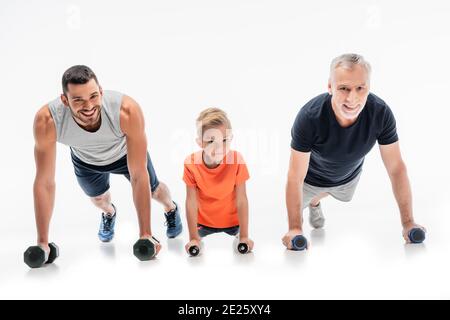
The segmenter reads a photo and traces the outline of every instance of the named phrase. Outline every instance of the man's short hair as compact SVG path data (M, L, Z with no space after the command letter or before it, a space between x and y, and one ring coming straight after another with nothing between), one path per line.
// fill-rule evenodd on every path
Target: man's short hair
M89 81L93 79L99 84L97 77L93 71L89 67L82 65L77 65L70 68L63 74L62 81L62 88L65 95L67 94L69 84L85 84L89 82Z

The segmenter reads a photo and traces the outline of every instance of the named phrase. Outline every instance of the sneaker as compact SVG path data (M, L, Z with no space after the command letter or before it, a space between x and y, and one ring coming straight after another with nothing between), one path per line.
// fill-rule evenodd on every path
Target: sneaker
M176 207L175 209L167 213L165 213L167 230L166 234L169 239L177 238L176 237L181 234L182 230L182 224L178 209L178 205L174 202L174 203Z
M325 223L325 219L322 210L320 202L319 205L315 207L309 205L309 221L311 226L316 229L323 228Z
M114 215L113 215L102 213L102 218L98 235L100 241L105 242L111 242L114 237L114 230L116 218L117 213L116 208L114 205L112 205L114 209Z

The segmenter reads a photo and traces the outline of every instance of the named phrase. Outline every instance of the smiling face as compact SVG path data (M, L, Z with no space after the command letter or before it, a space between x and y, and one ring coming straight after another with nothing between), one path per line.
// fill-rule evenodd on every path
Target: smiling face
M223 160L230 150L230 146L232 139L232 133L231 129L227 129L226 125L222 125L217 127L211 128L205 130L201 139L199 137L197 140L198 145L203 149L204 155L204 159L207 165L216 166L220 164Z
M332 107L336 117L341 126L349 126L355 122L365 106L370 90L370 78L369 73L364 66L356 64L350 68L348 67L340 66L333 70L328 85L328 90L332 97Z
M70 108L74 120L83 128L89 131L99 127L101 120L101 108L103 92L101 88L97 83L95 79L92 79L84 84L69 84L66 93L61 96L63 103Z

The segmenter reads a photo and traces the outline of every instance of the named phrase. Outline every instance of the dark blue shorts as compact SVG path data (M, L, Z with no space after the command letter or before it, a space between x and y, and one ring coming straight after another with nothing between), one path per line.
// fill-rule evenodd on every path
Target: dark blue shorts
M74 167L76 176L79 184L88 197L95 197L103 194L109 190L110 186L109 178L111 173L114 174L124 175L130 181L130 176L127 161L127 156L126 156L111 164L104 166L97 166L86 163L76 157L71 151L72 160ZM147 152L147 169L149 174L151 190L153 192L156 190L159 184L156 174L151 161L150 155Z
M200 237L202 238L212 234L218 233L222 233L223 232L231 236L235 236L239 234L240 227L236 226L228 228L213 228L205 226L198 224L198 232Z

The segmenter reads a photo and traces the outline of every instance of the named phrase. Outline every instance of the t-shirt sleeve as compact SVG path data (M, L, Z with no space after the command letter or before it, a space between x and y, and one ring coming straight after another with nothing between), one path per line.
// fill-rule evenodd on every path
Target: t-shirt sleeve
M291 146L294 150L302 152L310 152L314 142L314 133L312 124L309 118L308 118L306 109L302 108L299 112L292 127L291 131L291 135L292 139L291 142Z
M189 186L193 187L197 186L197 184L194 175L189 168L185 163L184 168L183 181L185 182L187 186Z
M235 185L240 185L247 181L250 177L248 169L246 164L243 158L240 154L237 154L237 165L238 167L236 176L236 180Z
M396 126L396 121L392 111L391 110L387 105L386 109L381 126L381 130L379 135L377 139L379 145L386 145L394 143L398 141L398 138Z

